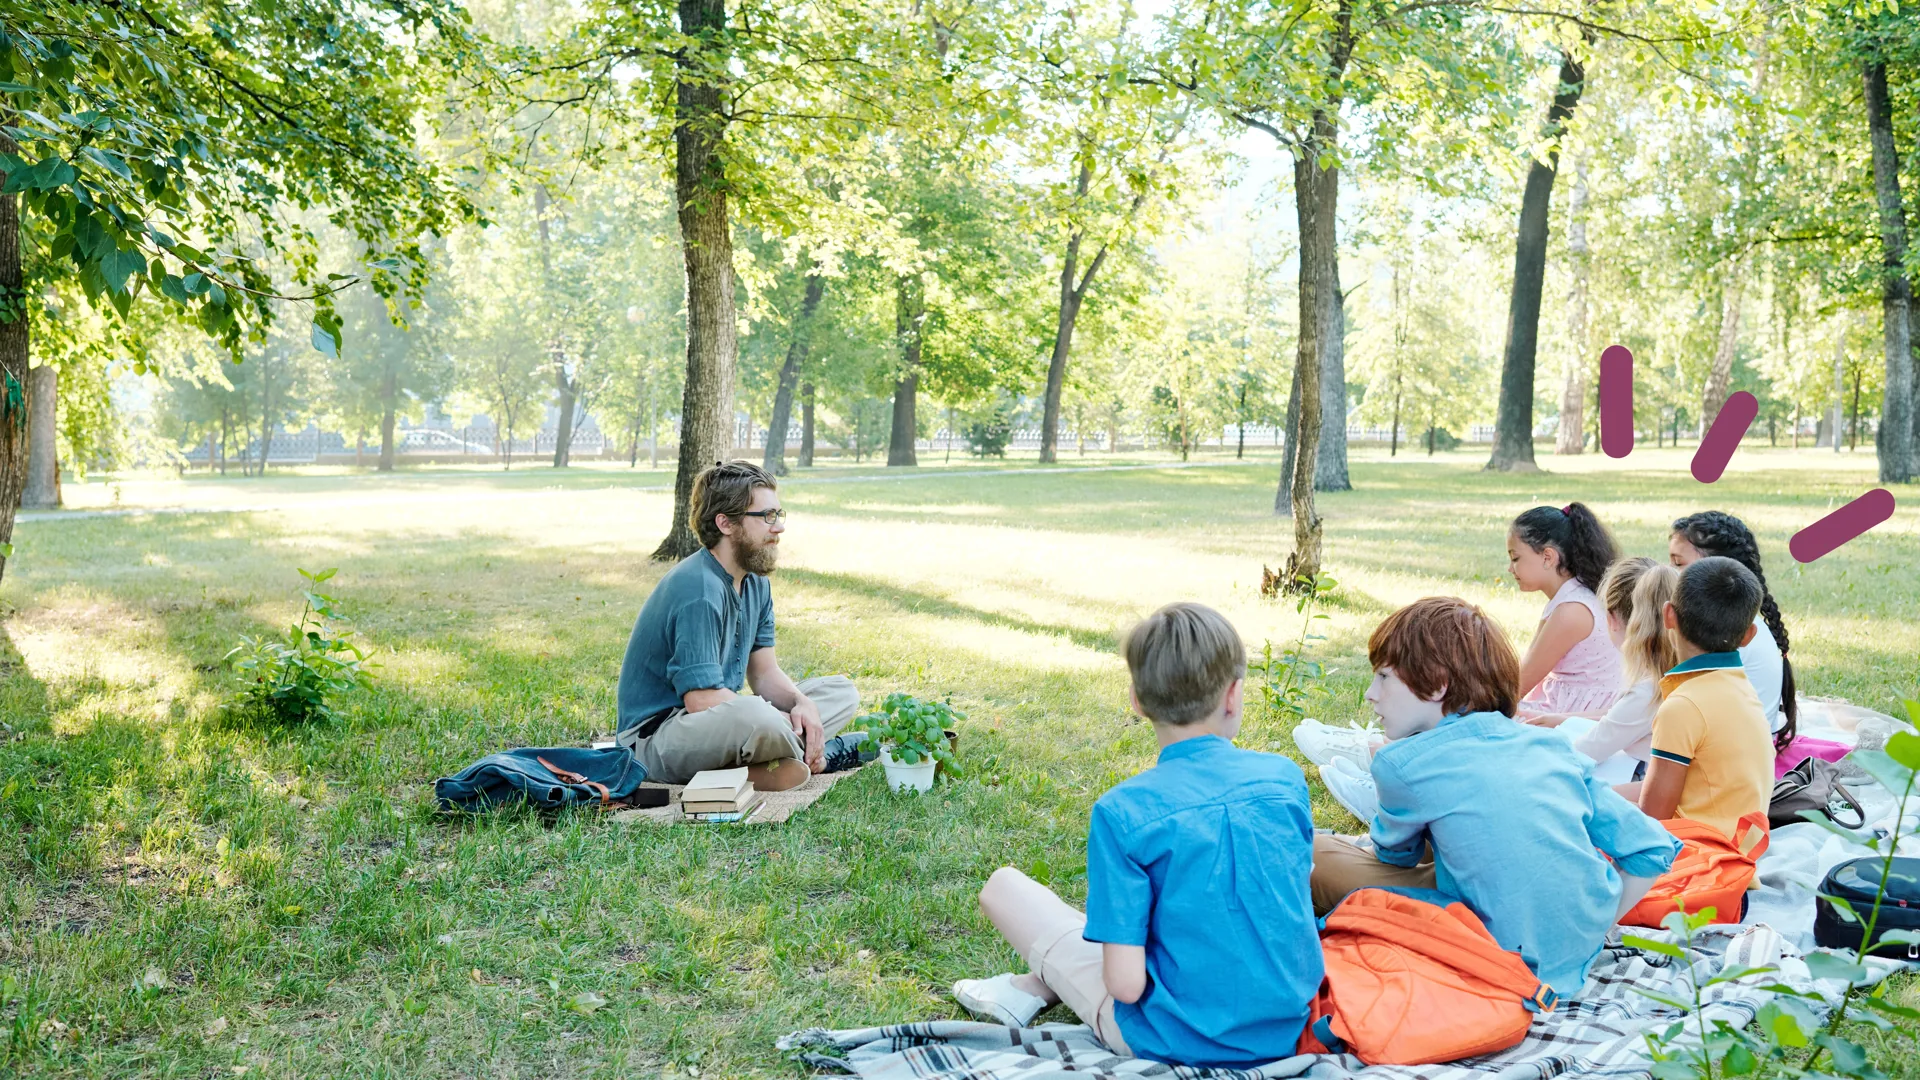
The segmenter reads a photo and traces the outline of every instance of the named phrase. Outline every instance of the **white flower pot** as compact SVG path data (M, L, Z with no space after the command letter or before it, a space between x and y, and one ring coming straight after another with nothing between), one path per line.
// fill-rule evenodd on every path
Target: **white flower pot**
M894 760L888 747L881 747L880 759L884 767L888 786L895 791L925 792L930 790L934 782L937 760L924 756L918 764L907 764Z

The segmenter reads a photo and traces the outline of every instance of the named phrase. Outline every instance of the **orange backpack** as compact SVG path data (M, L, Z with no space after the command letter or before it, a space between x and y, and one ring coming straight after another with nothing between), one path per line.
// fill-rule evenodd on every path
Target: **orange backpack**
M1684 846L1670 870L1658 878L1641 901L1619 920L1624 925L1660 927L1664 918L1678 910L1697 912L1709 907L1715 908L1714 923L1737 923L1741 920L1744 896L1755 876L1757 861L1767 848L1769 839L1767 812L1763 810L1747 814L1737 822L1732 840L1710 825L1688 819L1673 819L1661 822Z
M1392 891L1368 887L1350 894L1323 920L1322 941L1326 974L1298 1048L1303 1053L1349 1053L1367 1064L1415 1065L1445 1062L1509 1048L1524 1039L1535 1013L1551 1010L1558 999L1517 953L1502 950L1468 906L1457 902L1444 907Z

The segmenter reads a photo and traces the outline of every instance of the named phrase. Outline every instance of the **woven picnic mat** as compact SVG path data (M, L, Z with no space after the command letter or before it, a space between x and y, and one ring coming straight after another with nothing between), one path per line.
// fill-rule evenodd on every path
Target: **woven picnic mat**
M777 792L762 793L763 803L758 812L742 824L751 825L781 823L820 799L835 783L858 774L859 768L833 773L814 774L799 787ZM665 788L669 794L669 804L663 807L625 810L614 813L613 819L628 824L692 824L683 821L680 800L684 785L643 784L647 788Z

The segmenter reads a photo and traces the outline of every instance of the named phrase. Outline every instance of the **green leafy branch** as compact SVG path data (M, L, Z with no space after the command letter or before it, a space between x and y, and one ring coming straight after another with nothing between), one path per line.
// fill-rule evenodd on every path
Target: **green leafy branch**
M1331 619L1330 615L1318 609L1337 587L1336 579L1324 573L1312 580L1310 588L1301 589L1294 604L1296 611L1303 616L1299 637L1276 656L1272 641L1265 643L1261 658L1249 665L1249 670L1263 676L1258 688L1264 705L1282 714L1303 718L1312 700L1325 693L1324 682L1328 672L1324 662L1311 656L1312 642L1325 640L1325 635L1313 632L1318 621Z

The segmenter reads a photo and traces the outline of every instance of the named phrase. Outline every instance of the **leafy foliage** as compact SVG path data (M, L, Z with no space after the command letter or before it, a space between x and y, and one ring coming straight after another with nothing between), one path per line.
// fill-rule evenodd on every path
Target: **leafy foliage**
M1003 403L998 403L978 412L970 418L965 429L965 436L970 453L979 458L991 457L1004 458L1012 435L1012 422L1010 412Z
M301 617L278 638L242 635L240 643L226 655L241 687L236 712L249 718L286 725L335 720L337 716L331 699L358 688L372 673L366 670L367 654L350 640L354 633L339 626L348 621L334 597L316 590L335 575L336 567L316 572L298 571L309 583L302 593L305 603Z
M425 283L421 236L442 231L472 210L440 168L418 155L412 129L420 103L438 88L435 70L468 54L463 12L444 0L389 0L351 8L316 0L286 0L243 10L166 0L110 4L53 0L10 7L0 24L0 170L6 174L4 191L24 197L26 231L89 297L126 317L142 292L157 293L208 333L236 349L245 331L271 323L280 292L259 252L279 253L317 308L311 339L325 353L338 351L341 328L326 299L351 278L318 272L312 231L284 211L325 206L332 221L371 245L365 261L376 289L386 295Z
M926 701L911 695L897 692L888 695L879 709L857 719L851 729L865 730L874 741L888 750L897 761L911 766L927 758L939 762L950 775L957 776L962 773L944 733L954 722L966 719L966 714L952 707L950 701Z

